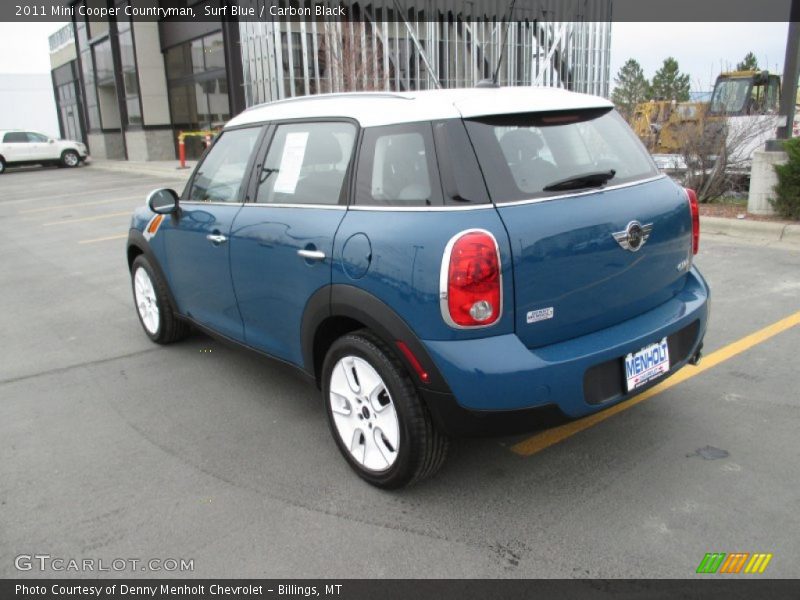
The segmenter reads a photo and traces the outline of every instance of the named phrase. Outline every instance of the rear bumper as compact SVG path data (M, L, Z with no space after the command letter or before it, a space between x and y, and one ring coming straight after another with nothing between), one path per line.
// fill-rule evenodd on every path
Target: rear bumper
M579 417L604 409L644 390L676 372L694 357L701 347L707 324L709 290L698 270L692 268L682 291L665 303L637 317L591 334L544 347L529 349L513 334L471 340L422 342L453 394L426 394L427 403L439 425L452 433L479 433L484 424L495 433L525 428L522 422L555 408L568 417ZM669 373L630 395L625 393L622 366L622 357L666 336L669 340L671 365Z

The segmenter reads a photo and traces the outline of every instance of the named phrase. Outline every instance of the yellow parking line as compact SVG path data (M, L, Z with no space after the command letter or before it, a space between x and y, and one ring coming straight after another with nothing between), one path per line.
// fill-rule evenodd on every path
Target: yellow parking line
M131 211L123 211L125 212L111 213L87 217L55 221L44 223L44 226L49 226L89 221L121 216L126 215L130 217Z
M698 366L688 365L663 382L632 398L600 412L539 433L512 446L511 451L522 456L531 456L576 434L602 422L614 415L630 408L724 362L790 328L800 324L800 310L772 324L742 338L704 357Z
M77 191L59 194L45 194L47 200L53 200L64 199L75 196L82 196L93 195L108 192L118 192L122 189L129 190L133 188L146 187L153 189L158 186L157 183L131 183L121 182L113 187L109 187L96 189L87 188ZM20 204L24 203L39 202L42 200L42 194L37 195L24 198L3 201L2 205ZM54 189L66 184L63 182L54 185ZM183 184L177 183L173 186L178 187ZM144 188L142 194L146 194Z
M128 233L121 233L123 234L118 234L110 236L103 237L78 241L77 244L85 244L101 242L105 241L122 239L128 237Z
M116 198L94 201L60 205L45 206L37 208L18 211L18 214L30 214L70 208L90 206L112 203L123 200L132 200L138 198L136 197L128 197Z

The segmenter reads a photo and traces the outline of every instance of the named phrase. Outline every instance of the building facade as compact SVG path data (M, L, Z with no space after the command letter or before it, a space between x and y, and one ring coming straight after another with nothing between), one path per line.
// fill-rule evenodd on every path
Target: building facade
M248 106L300 95L357 90L407 91L443 87L470 87L495 76L500 85L549 85L605 96L609 93L609 65L611 0L560 1L556 0L520 0L510 15L507 6L488 0L376 0L370 3L305 0L288 4L283 0L239 0L238 5L253 8L256 14L269 14L293 6L309 10L310 16L271 15L269 20L125 20L89 21L78 16L50 39L53 83L62 135L86 141L93 156L129 160L162 160L175 158L178 132L215 129ZM72 5L123 7L134 0L79 0ZM315 16L315 5L344 8L345 17ZM227 0L206 0L186 3L203 15L205 6L224 7ZM187 156L196 157L203 151L202 138L187 138Z

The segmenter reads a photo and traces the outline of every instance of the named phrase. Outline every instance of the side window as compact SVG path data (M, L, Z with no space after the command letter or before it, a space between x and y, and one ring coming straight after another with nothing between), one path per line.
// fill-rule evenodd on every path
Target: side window
M356 129L353 124L344 122L281 124L276 129L259 176L256 202L268 204L323 204L334 205L339 203L356 136Z
M211 202L239 202L239 193L245 174L245 170L261 129L256 127L229 131L222 133L195 172L187 200Z
M32 132L27 132L28 142L35 143L45 143L49 140L47 137L41 134Z
M365 129L358 166L356 204L364 206L393 206L397 207L442 205L442 195L438 175L430 122L395 126L377 127Z
M23 132L9 132L5 134L4 139L3 138L4 143L28 143L28 137L27 133Z

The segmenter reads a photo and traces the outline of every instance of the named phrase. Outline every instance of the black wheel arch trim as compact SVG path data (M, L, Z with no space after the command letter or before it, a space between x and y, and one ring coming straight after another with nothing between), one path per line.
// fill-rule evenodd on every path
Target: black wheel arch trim
M178 318L183 318L179 311L168 282L169 282L149 244L140 231L136 229L130 229L126 249L126 259L128 262L129 270L133 262L128 259L132 248L136 249L147 258L151 266L159 277L164 281L167 292L168 301L173 312Z
M320 289L312 295L306 305L301 326L301 340L304 369L316 378L322 365L315 364L314 347L315 338L320 326L327 319L333 317L344 317L360 322L380 337L394 350L408 369L413 381L420 390L425 389L441 393L451 393L448 386L423 345L405 321L391 308L375 296L359 287L343 284L333 284ZM408 360L396 346L395 341L403 341L411 351L429 376L427 383L421 381L413 367Z

